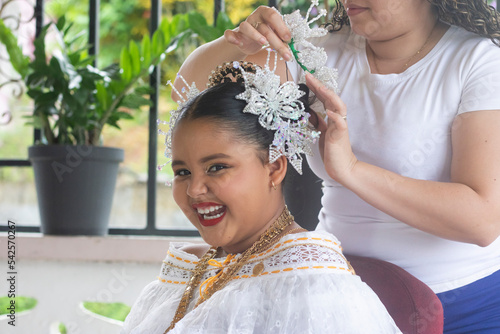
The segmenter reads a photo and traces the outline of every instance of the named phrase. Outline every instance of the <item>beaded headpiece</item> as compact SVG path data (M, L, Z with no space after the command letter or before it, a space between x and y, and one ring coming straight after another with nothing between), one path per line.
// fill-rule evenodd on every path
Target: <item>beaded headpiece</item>
M281 77L275 74L277 62L277 53L273 52L275 56L273 70L269 66L271 50L268 50L268 57L264 68L257 67L255 73L245 72L244 68L240 69L244 78L245 91L235 97L248 103L242 112L258 115L260 125L266 129L275 131L274 139L269 148L269 159L271 164L284 154L299 174L302 174L302 160L301 153L312 155L309 145L315 142L320 133L311 129L308 122L309 115L300 99L306 93L300 89L298 85L290 80L281 85Z
M235 97L248 103L242 112L257 115L261 126L268 130L275 131L274 139L269 148L269 157L270 163L274 162L282 155L286 157L299 174L302 174L302 153L312 155L310 145L319 137L320 133L312 129L308 122L309 115L300 99L306 93L299 89L298 85L290 80L281 85L281 78L275 74L278 56L276 52L269 49L265 68L246 62L234 62L223 64L213 71L209 79L208 88L227 81L243 82L245 86L245 91ZM312 9L318 5L318 1L314 0L311 5L304 19L298 10L283 17L285 23L290 29L292 38L289 45L296 60L303 70L309 72L333 90L337 89L337 73L335 69L328 68L326 64L327 56L323 48L314 46L308 39L323 36L328 32L323 28L310 28L309 25L326 14L326 10L320 10L317 17L308 21ZM171 145L173 130L181 112L188 102L200 93L194 83L190 85L179 75L184 85L180 92L169 82L173 90L179 97L177 110L172 111L169 122L159 121L159 124L170 124L167 133L159 129L159 133L165 135L165 155L169 162L172 158ZM271 70L270 64L271 54L274 54L274 64ZM303 76L300 81L305 81Z
M311 28L310 25L322 17L326 16L327 12L326 9L320 9L317 16L309 20L311 14L314 8L319 5L319 0L312 0L305 17L302 17L299 9L290 14L283 15L283 19L291 33L291 39L289 46L295 59L299 65L304 71L299 82L305 82L305 72L309 72L328 87L338 94L338 83L337 85L338 73L337 69L326 67L327 58L327 54L324 48L316 46L309 40L313 38L325 36L329 31L323 27L315 27Z

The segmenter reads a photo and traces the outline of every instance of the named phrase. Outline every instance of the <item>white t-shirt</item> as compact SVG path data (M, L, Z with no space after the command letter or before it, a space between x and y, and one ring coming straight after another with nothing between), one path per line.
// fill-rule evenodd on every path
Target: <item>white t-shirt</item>
M446 182L450 181L451 151L451 125L457 115L466 112L482 110L500 110L500 49L490 41L452 25L429 54L401 74L371 74L366 56L365 39L352 33L347 29L329 34L318 42L329 54L328 66L339 69L340 98L346 103L350 138L355 155L360 160L411 178ZM319 217L318 230L326 230L336 235L342 243L345 253L379 258L393 263L403 268L430 286L436 293L453 289L471 283L500 269L500 237L489 246L483 248L475 245L446 240L411 227L376 209L330 178L326 173L316 144L314 157L307 159L314 172L324 180L322 207ZM295 65L290 65L291 74L297 79L299 70Z

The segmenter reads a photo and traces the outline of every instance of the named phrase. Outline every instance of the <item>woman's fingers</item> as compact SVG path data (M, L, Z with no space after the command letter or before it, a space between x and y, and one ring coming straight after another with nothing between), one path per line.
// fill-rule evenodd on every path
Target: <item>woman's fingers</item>
M245 54L255 54L264 46L268 46L275 50L286 60L290 60L292 55L288 47L287 42L291 39L291 35L280 14L273 8L264 6L260 6L244 21L235 30L227 30L224 34L226 40L230 43L238 46Z
M269 43L265 35L260 32L259 27L262 31L262 29L265 24L259 21L256 21L252 23L251 23L248 18L247 20L242 22L239 27L238 32L248 38L262 45L268 44Z
M269 25L263 23L258 26L257 30L265 37L265 38L269 47L277 51L279 55L287 61L292 60L292 55L290 50L288 46L281 38Z
M331 128L333 124L334 125L336 130L340 131L347 130L347 121L346 116L342 116L342 115L336 112L330 110L326 110L328 118L327 122L327 126Z
M279 40L287 43L290 42L291 34L289 30L283 20L283 18L279 12L276 9L265 6L260 6L244 21L250 24L250 25L256 29L259 29L262 25L266 25L271 28L274 33L279 39Z
M324 105L326 109L332 110L342 116L346 116L346 107L344 103L337 94L331 90L327 88L324 84L309 73L306 73L306 83L307 85L315 95Z

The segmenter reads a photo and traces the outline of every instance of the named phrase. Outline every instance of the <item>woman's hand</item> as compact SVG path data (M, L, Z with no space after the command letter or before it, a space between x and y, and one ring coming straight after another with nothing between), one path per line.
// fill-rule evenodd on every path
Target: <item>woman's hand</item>
M341 184L349 175L357 162L355 155L353 154L348 134L346 107L342 100L338 96L310 74L306 72L306 84L316 96L324 105L328 118L326 123L321 119L318 128L322 133L320 139L320 150L327 174Z
M255 54L261 50L263 46L268 46L277 51L279 55L288 61L292 56L287 44L291 38L291 34L284 22L281 15L276 9L265 6L260 6L244 21L236 28L232 30L226 30L224 34L226 41L238 47L241 51L247 55L251 55Z

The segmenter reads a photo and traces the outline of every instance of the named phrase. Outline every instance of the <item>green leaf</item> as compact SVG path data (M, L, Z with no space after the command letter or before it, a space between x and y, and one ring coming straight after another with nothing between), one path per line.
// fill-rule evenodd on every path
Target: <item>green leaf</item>
M108 102L108 96L106 88L102 83L98 82L99 83L96 83L97 94L96 95L97 99L102 106L102 109L106 109L109 107Z
M138 109L143 106L149 106L152 104L150 100L138 94L127 94L121 102L120 106L130 109Z
M140 53L139 49L137 45L134 41L130 41L129 44L129 51L131 60L132 70L132 74L133 76L137 76L140 74L141 70Z
M180 33L189 29L188 16L188 14L177 14L172 18L170 26L170 36L174 36L179 34Z
M115 113L114 114L117 118L118 119L129 119L129 120L134 118L131 114L127 112L118 111Z
M31 89L37 90L39 90L43 88L47 83L47 79L46 81L47 76L50 72L49 67L45 64L45 68L38 71L34 71L30 74L27 77L25 81L28 88L28 94Z
M73 95L68 92L64 92L63 95L64 104L68 107L64 108L67 110L68 116L78 115L80 113L85 113L86 111L87 110L83 110L81 104L80 104L78 99Z
M172 27L173 29L171 22L168 21L168 19L163 19L160 23L158 29L156 30L160 30L163 34L166 40L169 40L172 35Z
M165 52L166 54L170 53L174 51L180 46L182 46L185 39L189 37L193 34L193 31L189 30L187 30L183 32L174 37L171 41Z
M219 12L216 22L216 26L215 26L217 30L218 36L222 36L226 30L230 29L234 29L235 26L231 21L228 15L224 12Z
M137 86L134 90L135 94L142 95L147 95L152 94L154 90L153 89L151 86L145 84L143 85Z
M35 100L36 104L43 105L54 105L58 99L59 95L57 92L49 92L41 94L40 94L37 96Z
M58 115L60 114L54 105L48 104L40 104L34 107L34 117L40 117L40 115L46 115L44 116L54 115Z
M9 28L4 24L3 20L0 19L0 42L5 45L7 51L9 55L10 61L13 67L21 76L23 78L27 75L29 67L29 57L24 56L21 49L17 43L17 39Z
M66 78L65 76L64 61L65 60L59 61L58 57L55 56L50 59L50 62L48 68L50 72L47 76L47 84L48 82L51 86L53 82L58 82L59 85L63 86L67 86L67 84L59 81L66 81L66 79L69 79L69 74Z
M201 14L197 12L189 12L188 17L189 27L197 34L206 42L213 40L219 37L217 29L207 24L205 17Z
M47 61L46 62L45 43L45 38L48 30L52 23L49 23L43 27L38 37L35 39L34 44L35 49L34 52L35 59L34 60L30 66L36 71L40 66L46 65Z
M71 21L64 29L62 32L59 28L61 35L63 36L63 40L69 33L69 32L71 29L73 25L73 24Z
M160 30L156 30L153 34L152 36L151 43L151 57L154 58L156 57L156 51L158 47L159 31Z
M110 92L114 94L117 94L125 90L126 85L127 84L122 81L117 81L115 80L110 82L107 88L108 88L108 96Z
M142 60L143 68L148 68L151 60L151 42L148 34L145 34L142 40L141 46L142 52Z
M121 52L120 61L121 74L122 78L125 82L129 82L131 80L132 74L132 68L130 54L127 48L125 47L124 47Z
M38 90L30 89L32 90L28 90L27 95L34 100L35 99L40 95L44 93Z
M57 21L56 26L59 31L63 31L64 28L66 24L66 21L65 16L61 16ZM66 29L69 30L70 26Z
M159 56L165 52L167 46L164 34L161 30L156 30L154 34L153 33L153 38L154 40L156 36L156 46L153 47L153 52L154 58L158 58Z
M67 334L67 329L65 325L61 322L60 322L58 326L59 333L62 334Z
M33 309L37 305L37 301L35 298L29 297L20 296L15 297L16 314L21 312ZM10 313L9 308L11 304L12 299L7 296L2 296L0 299L0 315L8 314Z

